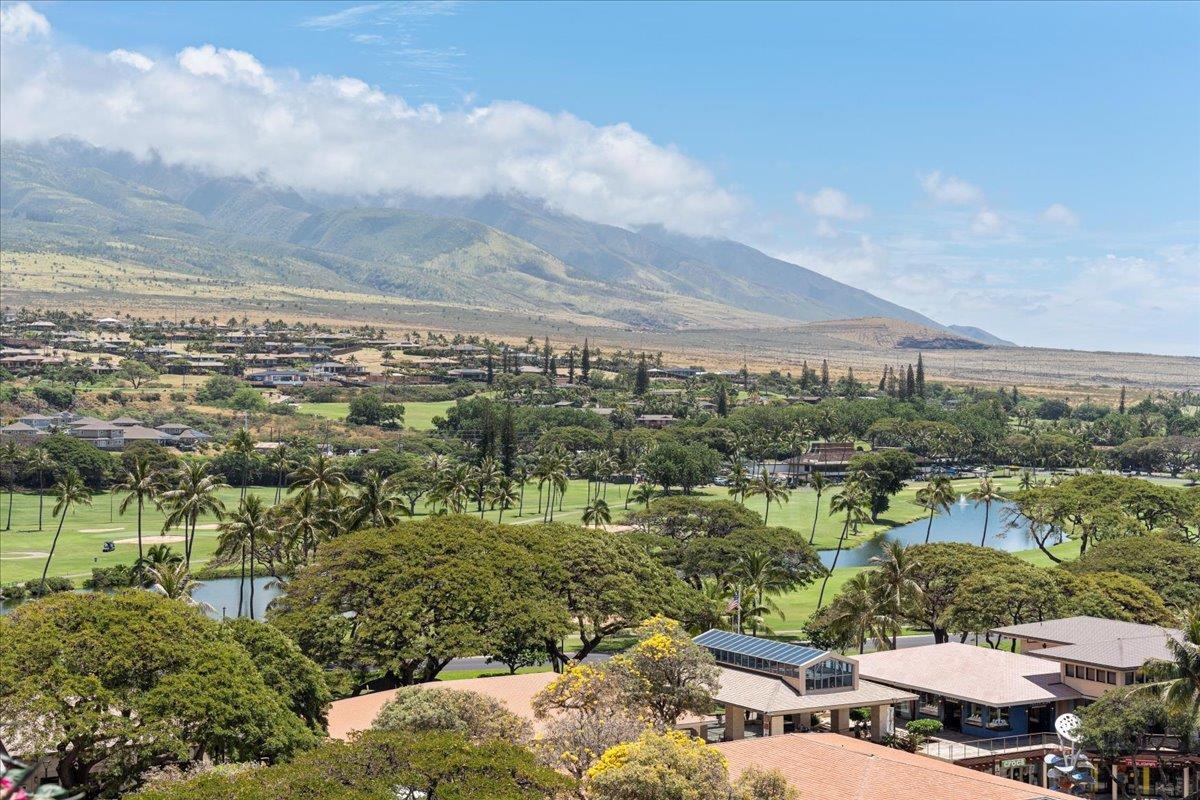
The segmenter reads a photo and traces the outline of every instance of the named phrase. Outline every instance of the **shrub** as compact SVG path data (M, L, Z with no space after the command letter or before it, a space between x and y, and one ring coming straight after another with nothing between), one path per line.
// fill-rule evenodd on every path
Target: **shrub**
M231 398L244 384L239 379L225 375L213 375L205 381L196 394L197 401L204 403L218 402Z
M71 591L75 588L73 583L70 579L59 576L49 576L45 582L45 590L43 594L41 579L32 579L25 582L24 587L28 596L32 598L36 598L61 592Z

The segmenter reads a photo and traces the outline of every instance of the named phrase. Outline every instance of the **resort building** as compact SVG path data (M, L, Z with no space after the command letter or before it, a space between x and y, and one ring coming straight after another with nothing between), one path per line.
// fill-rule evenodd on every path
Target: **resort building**
M720 670L716 700L725 710L717 719L718 734L726 741L741 739L748 735L776 736L795 731L809 731L828 720L829 729L839 734L851 731L850 710L858 708L870 708L870 737L877 742L893 730L893 705L916 702L916 694L862 679L856 659L814 648L718 630L710 630L693 639L711 653ZM697 732L707 738L707 731L698 728Z
M918 696L910 705L899 709L899 715L907 719L934 718L942 722L946 730L975 738L1006 737L1030 733L1050 732L1057 717L1072 710L1087 695L1062 681L1056 665L1032 656L954 642L876 652L856 657L863 675L879 683L912 691Z

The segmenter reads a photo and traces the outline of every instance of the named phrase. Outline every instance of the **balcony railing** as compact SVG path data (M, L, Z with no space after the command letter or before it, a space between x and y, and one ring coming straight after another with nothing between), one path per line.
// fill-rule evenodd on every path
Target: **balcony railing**
M989 755L1049 748L1059 746L1056 734L1043 732L957 742L941 739L933 739L921 749L922 753L939 759L952 761Z

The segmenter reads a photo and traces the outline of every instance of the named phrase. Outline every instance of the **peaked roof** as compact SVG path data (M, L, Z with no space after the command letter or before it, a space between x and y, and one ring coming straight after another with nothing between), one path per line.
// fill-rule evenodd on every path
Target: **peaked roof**
M742 655L755 657L790 666L803 666L828 656L826 651L811 647L787 643L725 631L711 629L694 638L694 642L705 647L723 650Z
M1070 795L971 769L922 755L909 753L834 733L796 733L787 735L741 739L714 745L727 760L731 777L736 779L751 766L779 770L805 800L977 800L1066 800Z

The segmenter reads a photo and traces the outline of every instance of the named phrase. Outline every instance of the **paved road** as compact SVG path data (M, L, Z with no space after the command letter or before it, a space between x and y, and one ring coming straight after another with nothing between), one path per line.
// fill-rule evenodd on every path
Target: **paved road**
M506 666L496 662L488 663L485 657L476 656L451 660L445 669L451 671L469 671L482 670L500 672L506 671ZM606 660L611 657L611 654L593 652L584 659L585 662L593 663Z

